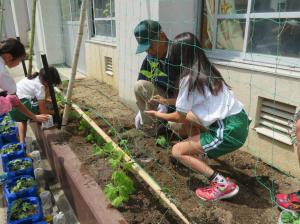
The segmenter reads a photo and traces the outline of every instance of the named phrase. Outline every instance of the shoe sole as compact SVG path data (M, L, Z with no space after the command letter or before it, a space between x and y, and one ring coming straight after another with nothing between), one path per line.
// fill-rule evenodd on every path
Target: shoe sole
M197 197L198 197L203 200L206 201L216 201L224 199L227 199L235 196L239 191L239 187L237 185L235 189L236 190L234 190L229 194L227 194L218 198L219 199L210 200L206 200L208 199L202 198L200 195L199 197L196 193Z

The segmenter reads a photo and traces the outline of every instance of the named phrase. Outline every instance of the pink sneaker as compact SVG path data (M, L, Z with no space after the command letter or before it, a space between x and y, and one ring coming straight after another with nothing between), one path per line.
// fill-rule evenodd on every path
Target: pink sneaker
M227 183L225 184L221 184L216 182L212 182L211 181L210 186L202 188L197 188L195 192L197 196L201 199L205 201L212 201L224 199L233 197L234 196L238 193L239 189L239 187L233 182L228 178L226 178Z
M286 210L290 212L299 212L300 210L300 198L296 192L288 194L278 194L275 196L277 205L283 210Z

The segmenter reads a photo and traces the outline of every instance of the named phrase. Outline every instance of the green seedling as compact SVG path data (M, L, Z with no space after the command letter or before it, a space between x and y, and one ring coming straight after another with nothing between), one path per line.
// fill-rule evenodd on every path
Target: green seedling
M32 166L32 162L27 160L23 160L23 161L20 159L16 159L12 161L8 164L10 172L11 171L16 171L25 169Z
M290 212L286 211L283 211L281 215L281 220L283 224L300 224L300 216L298 214L294 214Z
M83 119L81 119L79 125L80 123L78 130L80 131L84 131L90 127L89 123L85 120Z
M94 143L95 141L94 137L92 133L88 134L85 138L85 141L89 143Z
M156 139L155 143L157 143L155 144L163 148L168 148L169 146L169 144L164 136L160 136Z
M79 119L80 117L80 116L77 112L73 111L70 111L69 114L69 120L71 121L75 121Z
M5 149L0 150L0 154L8 154L19 150L18 146L21 144L18 143L16 144L10 144L9 146L4 148Z
M10 134L13 129L12 129L15 125L16 124L12 123L10 124L9 124L5 126L0 126L0 133L3 134Z
M140 73L146 77L151 80L152 83L156 78L161 77L165 77L167 76L166 73L162 72L158 67L159 63L158 61L152 61L148 59L148 62L150 66L150 71L145 70L141 70Z
M23 219L28 217L37 213L37 209L36 209L35 205L27 201L23 201L22 199L17 199L19 200L14 201L12 207L10 208L9 215L9 220L11 221Z
M36 186L36 181L31 177L25 178L27 177L23 177L17 180L15 185L11 187L10 191L14 193L30 188L34 186Z
M120 170L121 171L116 171L112 174L112 178L111 180L112 182L107 185L106 186L104 190L105 194L107 197L111 202L113 207L118 207L122 205L125 202L129 200L129 195L133 193L135 190L133 182L130 177L128 177L124 171Z
M117 135L116 134L116 131L114 127L110 127L108 131L108 135L113 136Z

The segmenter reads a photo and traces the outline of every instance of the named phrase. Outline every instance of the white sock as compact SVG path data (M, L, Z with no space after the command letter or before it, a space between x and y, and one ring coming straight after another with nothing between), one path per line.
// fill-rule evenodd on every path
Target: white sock
M225 177L218 173L213 179L212 181L215 182L222 184L226 184L227 182Z

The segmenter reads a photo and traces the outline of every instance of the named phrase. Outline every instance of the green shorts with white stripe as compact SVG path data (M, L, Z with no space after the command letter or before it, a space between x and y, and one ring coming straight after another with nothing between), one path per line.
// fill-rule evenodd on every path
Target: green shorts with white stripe
M206 132L200 134L200 142L206 154L210 158L216 158L218 157L236 150L243 146L247 138L248 134L249 127L250 121L248 118L248 116L243 109L239 114L233 115L226 118L222 120L218 120L212 124Z

